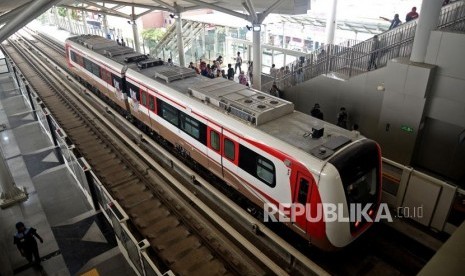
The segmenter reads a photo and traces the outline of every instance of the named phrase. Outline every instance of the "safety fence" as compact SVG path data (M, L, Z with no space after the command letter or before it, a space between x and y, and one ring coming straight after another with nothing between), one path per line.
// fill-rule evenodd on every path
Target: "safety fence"
M372 70L386 66L387 62L393 58L404 57L410 57L417 24L417 19L401 25L398 27L377 35L378 41L372 38L351 46L352 42L348 42L337 45L327 45L324 47L300 58L286 66L284 71L274 76L272 81L262 84L262 91L268 92L274 82L281 90L323 74L327 74L331 72L338 74L345 79ZM448 31L465 31L465 8L464 1L458 1L442 8L438 22L437 29Z
M34 115L34 119L38 121L45 133L59 150L61 154L59 157L60 161L65 164L69 171L76 180L79 187L83 192L88 201L95 210L101 210L113 227L118 243L119 248L137 275L150 276L174 275L170 270L166 272L162 273L155 264L158 260L152 260L153 256L149 257L147 251L150 246L146 239L139 240L130 230L128 216L117 202L102 184L84 158L77 156L76 148L44 104L43 104L38 95L28 83L12 60L8 57L7 65L12 73L18 89L23 97L24 103L30 107Z
M413 220L436 231L452 234L458 226L462 223L465 216L465 190L439 179L433 177L425 173L384 158L383 159L383 192L382 201L386 203L393 209L397 211L397 216Z

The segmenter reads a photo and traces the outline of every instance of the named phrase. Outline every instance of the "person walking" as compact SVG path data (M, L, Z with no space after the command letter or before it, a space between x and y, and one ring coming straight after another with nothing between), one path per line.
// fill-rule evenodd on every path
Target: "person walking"
M43 244L43 239L38 235L36 229L31 227L26 229L25 224L19 221L16 225L17 232L14 236L14 243L17 247L21 254L23 256L27 259L29 263L33 263L33 259L36 266L40 266L40 262L41 262L39 254L38 247L37 243L35 239L36 237Z
M370 71L373 66L376 70L377 68L377 62L379 46L379 40L377 35L376 34L373 38L372 46L371 51L370 58L368 66L367 71Z
M234 74L238 73L237 72L237 68L239 68L239 74L242 70L241 69L242 61L242 57L240 56L240 52L237 52L237 55L235 59L235 63Z
M407 12L406 18L406 22L408 22L412 20L416 19L420 16L419 15L416 11L416 7L413 7L411 11L408 14Z

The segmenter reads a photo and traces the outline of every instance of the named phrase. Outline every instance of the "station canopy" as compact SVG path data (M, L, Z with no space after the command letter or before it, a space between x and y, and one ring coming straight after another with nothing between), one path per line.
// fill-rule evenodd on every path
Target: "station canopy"
M0 16L5 15L10 12L26 8L30 4L34 2L42 2L47 3L55 2L54 4L58 6L77 8L87 10L97 11L101 13L129 18L132 13L132 7L136 8L135 13L137 17L155 10L161 10L171 12L180 12L207 8L235 15L236 14L248 15L248 3L250 3L256 13L266 12L274 4L273 13L286 14L290 15L306 13L310 8L310 0L110 0L106 1L84 0L64 0L60 1L46 0L2 0L0 3Z

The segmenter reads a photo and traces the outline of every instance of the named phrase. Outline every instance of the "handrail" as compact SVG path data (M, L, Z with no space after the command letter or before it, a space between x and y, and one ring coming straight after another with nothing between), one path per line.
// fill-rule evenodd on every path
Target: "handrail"
M269 91L274 82L280 89L284 89L322 74L326 74L330 72L334 72L342 74L347 78L363 73L369 70L370 59L374 57L376 68L384 67L390 59L400 57L410 57L412 46L417 24L417 20L413 20L393 29L378 35L379 45L378 49L373 49L374 40L372 38L348 47L343 45L347 42L337 45L326 45L324 50L319 49L309 54L303 56L303 62L299 59L285 66L287 73L283 74L278 73L272 81L262 84L262 91ZM464 1L457 1L442 8L437 27L437 29L460 31L465 30L465 6Z

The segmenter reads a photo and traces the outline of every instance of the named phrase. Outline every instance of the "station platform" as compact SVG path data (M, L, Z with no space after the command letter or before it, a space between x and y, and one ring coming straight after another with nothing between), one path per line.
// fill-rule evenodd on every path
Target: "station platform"
M17 187L25 187L29 198L25 201L0 210L0 275L136 275L119 250L112 227L101 212L95 212L79 187L76 180L62 161L61 154L48 137L41 127L34 112L25 103L12 74L8 73L0 73L0 125L4 126L0 133L0 144L2 152ZM38 242L42 268L32 267L13 244L13 237L16 232L15 224L21 220L28 227L34 227L43 239L43 243Z

